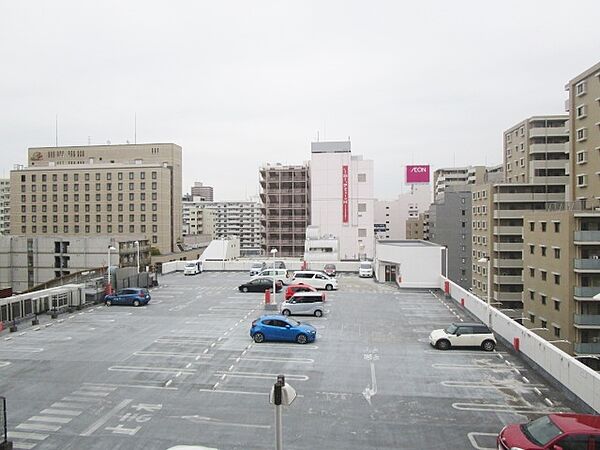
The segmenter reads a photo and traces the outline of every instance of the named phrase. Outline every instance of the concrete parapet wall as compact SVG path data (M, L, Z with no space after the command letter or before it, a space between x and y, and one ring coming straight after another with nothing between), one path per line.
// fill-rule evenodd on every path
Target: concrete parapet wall
M228 261L203 261L203 271L232 271L249 272L253 263L264 261L269 268L272 264L272 260L266 259L239 259ZM309 262L306 270L323 270L324 266L329 263L335 264L337 272L349 272L358 273L359 261L320 261L318 262ZM162 264L162 273L165 274L183 270L185 264L190 261L174 261ZM301 270L303 261L299 260L283 260L288 271L294 271ZM283 259L277 259L278 262Z
M492 306L491 311L491 322L494 333L510 343L513 343L515 338L519 339L520 352L524 355L596 412L600 412L600 374L545 340ZM450 296L459 303L464 302L464 307L485 324L488 320L488 308L486 302L444 277L440 275L440 289L444 289L445 282L449 282Z

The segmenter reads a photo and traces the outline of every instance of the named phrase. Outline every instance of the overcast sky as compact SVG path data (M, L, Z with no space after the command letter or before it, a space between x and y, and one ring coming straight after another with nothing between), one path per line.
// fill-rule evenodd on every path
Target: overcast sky
M184 192L196 180L213 186L218 200L241 200L258 193L258 167L266 162L296 164L310 159L310 142L316 140L340 140L351 138L353 152L375 161L375 191L378 198L391 199L404 190L403 166L412 163L432 164L433 168L457 165L501 163L502 130L531 115L564 113L565 83L600 60L600 1L480 1L306 1L101 1L38 1L3 1L0 7L0 175L7 176L14 164L25 164L27 147L55 145L55 115L59 120L59 145L75 145L134 142L134 114L137 118L137 142L175 142L183 147Z

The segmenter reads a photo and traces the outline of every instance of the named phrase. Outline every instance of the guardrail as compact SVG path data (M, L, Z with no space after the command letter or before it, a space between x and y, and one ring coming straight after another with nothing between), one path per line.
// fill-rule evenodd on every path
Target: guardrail
M600 412L600 374L585 365L570 355L551 344L492 306L491 311L491 320L493 332L512 344L515 338L519 338L519 350L524 355L596 412ZM445 283L448 283L450 296L456 301L460 303L464 302L464 307L481 321L487 324L488 318L488 308L487 303L443 276L440 276L440 289L444 289Z

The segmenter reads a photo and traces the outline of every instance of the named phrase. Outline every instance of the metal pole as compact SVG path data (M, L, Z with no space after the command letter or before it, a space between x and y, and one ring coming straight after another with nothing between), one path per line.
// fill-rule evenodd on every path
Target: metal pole
M112 292L111 280L110 275L110 245L108 246L107 263L107 283L109 287L109 294L113 293Z
M139 275L140 271L140 245L139 241L135 241L135 242L137 249L137 272Z
M275 415L276 437L276 450L283 450L283 441L282 418L282 405L275 405Z

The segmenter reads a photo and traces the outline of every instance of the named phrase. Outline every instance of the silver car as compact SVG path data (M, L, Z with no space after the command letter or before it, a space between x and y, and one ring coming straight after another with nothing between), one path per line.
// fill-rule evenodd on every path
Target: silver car
M291 298L285 301L280 304L280 311L282 314L287 316L292 315L313 315L320 318L324 312L325 294L317 292L296 292Z

